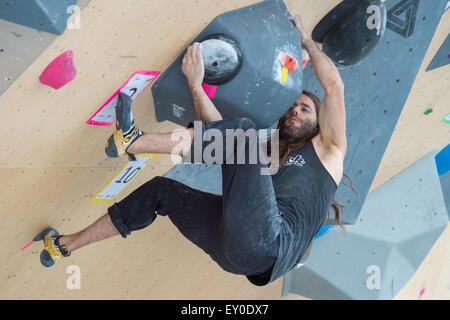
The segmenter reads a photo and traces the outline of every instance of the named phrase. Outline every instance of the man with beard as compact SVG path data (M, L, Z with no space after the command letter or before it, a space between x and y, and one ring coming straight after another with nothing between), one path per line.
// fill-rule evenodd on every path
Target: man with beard
M306 30L301 15L290 17L301 33L303 46L309 53L314 70L325 91L325 98L321 101L309 91L305 91L278 122L279 136L279 158L277 172L273 175L261 175L261 169L267 168L268 163L249 164L247 156L244 163L229 162L222 156L222 196L199 191L174 180L162 177L156 177L144 184L121 201L108 208L108 212L86 229L71 235L61 235L54 229L45 229L34 240L43 240L45 247L41 254L41 263L48 267L75 250L88 244L120 234L125 239L131 232L147 227L156 219L157 215L168 216L184 236L199 247L228 272L246 276L251 283L261 286L277 279L297 265L310 246L314 236L324 222L343 173L343 162L346 151L345 113L343 84L338 71L333 63L315 44ZM249 118L223 119L202 88L204 70L200 43L194 43L188 50L183 60L182 70L188 81L200 126L200 134L192 124L177 134L170 133L145 134L135 126L131 109L131 98L121 92L116 109L116 128L106 145L106 152L110 157L128 156L131 160L135 159L134 154L153 153L178 154L187 162L197 158L205 164L204 158L195 156L196 151L202 154L211 142L201 134L212 128L221 133L224 141L231 141L234 147L244 140L245 147L254 147L244 132L255 128L255 124ZM267 151L272 155L271 145L267 143ZM226 129L241 129L230 134ZM256 147L262 147L258 139ZM231 144L223 143L224 148Z

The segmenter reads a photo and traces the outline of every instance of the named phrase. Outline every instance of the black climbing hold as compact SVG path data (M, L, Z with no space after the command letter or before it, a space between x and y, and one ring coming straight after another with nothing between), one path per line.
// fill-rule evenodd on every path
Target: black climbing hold
M204 81L211 85L222 85L232 80L240 71L243 57L241 48L238 42L232 37L230 35L217 33L209 36L202 42L202 54L205 70L205 76Z
M340 3L332 10L317 24L312 33L312 38L315 42L322 43L324 37L338 22L342 20L349 11L357 4L359 0L345 0Z
M317 42L323 42L323 50L334 62L337 66L344 67L350 67L365 59L375 49L385 32L387 19L387 13L385 5L379 0L363 0L359 1L351 0L345 0L332 10L328 15L323 18L315 28L313 32L313 39ZM338 18L332 19L333 13Z

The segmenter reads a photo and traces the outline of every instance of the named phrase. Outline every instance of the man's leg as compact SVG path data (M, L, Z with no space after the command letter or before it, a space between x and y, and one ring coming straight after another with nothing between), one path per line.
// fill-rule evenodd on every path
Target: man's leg
M185 130L169 133L146 134L141 130L136 127L132 110L132 101L130 97L123 93L119 93L118 100L116 107L116 120L115 129L113 133L106 142L105 151L109 157L118 157L127 156L132 161L136 160L135 154L146 153L158 153L171 154L176 146L179 145L178 140L185 148L189 148L190 142L193 138L193 130ZM175 151L175 153L181 155L182 150Z
M194 132L193 123L189 124L187 129L179 131L178 134L185 137L179 140L173 137L173 133L159 134L147 134L137 140L129 147L128 152L133 153L171 153L178 144L182 143L182 160L186 162L195 162L194 152L198 151L203 153L211 141L203 141L202 134L209 129L217 129L223 133L222 184L224 213L221 219L219 234L220 250L216 250L216 259L223 261L227 261L243 274L250 274L264 272L272 265L277 254L278 248L277 237L280 231L282 219L277 207L271 175L261 175L263 167L267 169L267 165L259 163L249 164L250 148L256 147L251 142L257 144L256 154L259 155L259 136L256 141L251 141L240 134L227 134L226 129L256 130L253 122L246 118L237 118L210 122L201 122L202 132ZM244 164L237 164L237 157L234 153L234 164L225 164L231 159L226 149L228 139L234 142L234 150L238 151L238 141L244 141L246 151ZM197 150L193 144L193 138L198 135L201 147ZM200 162L205 163L203 155Z
M222 197L212 194L205 193L194 190L174 180L163 177L157 176L139 187L122 200L108 208L108 213L100 218L90 226L81 231L74 234L61 236L57 230L48 228L35 237L35 241L44 240L44 249L41 253L41 261L44 266L51 267L57 260L69 255L72 251L94 242L109 238L119 233L124 239L134 231L143 229L152 224L158 215L165 216L167 215L187 238L196 244L222 265L220 254L217 259L214 254L219 250L215 247L218 241L212 239L217 238L217 231L220 221L222 206Z
M167 215L183 234L207 253L225 270L237 274L256 274L264 272L273 265L278 248L276 238L278 234L280 221L270 176L261 176L261 165L222 165L223 187L224 197L207 194L198 195L198 190L192 190L178 182L161 177L156 177L131 193L128 197L108 209L108 213L87 228L75 234L58 238L61 245L66 245L68 252L91 243L119 234L125 237L133 231L144 228L152 223L156 217L156 212L160 215ZM135 141L136 145L134 153L169 153L179 141L172 141L171 133L166 134L148 134ZM227 128L240 128L246 130L255 126L247 119L232 119L203 124L204 127L213 127L223 130ZM181 155L191 154L192 149L192 140L184 139L185 143ZM193 137L193 127L183 131ZM202 152L208 143L202 143ZM143 141L141 145L137 144L139 140Z
M223 213L219 231L222 250L228 260L238 268L242 274L253 275L263 273L273 266L278 254L278 235L281 229L282 218L277 206L276 198L271 175L262 175L262 171L267 172L268 167L264 160L259 158L259 151L261 147L255 124L249 118L236 118L210 122L201 122L202 134L211 129L216 132L220 131L223 145L221 164L222 172ZM199 131L195 131L195 135L201 142L194 141L186 157L181 160L185 162L196 162L207 163L203 156L205 151L211 151L210 144L218 141L208 141L202 138ZM254 132L257 139L251 139L245 134L249 130ZM239 147L244 147L245 153L244 157L239 156ZM256 164L250 161L250 156L257 154ZM244 158L244 164L237 162L237 160ZM227 150L231 145L235 146L233 150ZM194 152L201 152L202 154L196 156ZM234 159L234 164L229 163L230 159ZM214 139L221 139L216 135ZM219 150L215 150L216 157ZM230 131L226 129L236 129Z
M113 225L109 214L105 214L91 225L83 230L77 233L70 235L64 235L59 238L59 245L65 245L68 251L72 252L77 249L97 241L103 240L119 234L118 230Z
M178 155L183 156L190 148L194 134L194 128L189 128L177 132L177 134L171 133L159 133L153 134L149 133L144 135L138 139L129 147L128 152L132 154L153 153L171 154L173 150L179 149ZM66 245L67 250L71 252L79 248L94 242L106 239L119 234L119 232L113 224L109 215L110 214L105 214L90 226L79 232L71 235L61 236L59 240L60 245Z
M187 153L191 146L194 136L194 129L191 128L181 130L167 133L147 133L142 136L131 144L128 149L128 153L134 154L155 153L170 154L174 153L178 155L183 156Z

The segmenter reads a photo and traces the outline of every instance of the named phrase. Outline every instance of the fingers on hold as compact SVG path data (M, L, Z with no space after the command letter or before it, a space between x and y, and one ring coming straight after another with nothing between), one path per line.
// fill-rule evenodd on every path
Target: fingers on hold
M194 55L195 55L197 51L198 43L196 42L194 42L191 47L191 49Z
M190 52L190 53L189 57L191 61L194 61L196 56L196 53L195 46L193 46Z

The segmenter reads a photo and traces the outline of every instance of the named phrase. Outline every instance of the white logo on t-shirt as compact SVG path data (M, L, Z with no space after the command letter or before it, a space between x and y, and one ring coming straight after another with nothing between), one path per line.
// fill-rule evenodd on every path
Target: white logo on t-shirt
M293 156L289 157L288 161L286 161L285 165L289 166L294 165L302 167L306 164L306 162L303 158L302 155L298 155L294 157Z

